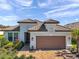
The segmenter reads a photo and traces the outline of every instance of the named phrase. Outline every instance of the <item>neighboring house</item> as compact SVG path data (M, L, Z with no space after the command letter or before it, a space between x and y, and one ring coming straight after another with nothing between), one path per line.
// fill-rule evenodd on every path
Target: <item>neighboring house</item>
M9 26L6 26L0 25L0 30L8 27ZM4 35L4 31L0 31L0 35Z
M19 40L25 42L26 44L30 44L30 49L65 49L66 47L66 49L70 47L71 45L71 36L70 32L71 30L70 29L63 26L59 25L59 21L54 20L50 19L47 20L43 22L41 22L37 20L25 19L27 20L18 21L19 25L18 26L14 26L3 29L1 30L5 31L5 35L4 35L6 39L10 40L11 41Z
M78 29L79 31L79 22L73 22L75 23L70 23L65 25L65 27L67 27L73 30L76 29ZM77 41L78 43L78 48L79 46L79 37ZM77 33L77 35L78 35L78 34Z
M79 22L73 22L75 23L71 23L64 25L65 27L73 29L79 29Z
M4 35L4 31L0 31L0 35Z

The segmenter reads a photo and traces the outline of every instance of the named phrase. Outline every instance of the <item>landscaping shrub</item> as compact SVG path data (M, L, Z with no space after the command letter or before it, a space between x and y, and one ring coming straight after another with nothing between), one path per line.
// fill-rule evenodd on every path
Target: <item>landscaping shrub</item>
M24 45L25 44L21 41L17 41L19 42L15 43L14 49L20 50Z
M76 39L72 38L72 42L71 40L72 44L72 45L77 44Z
M27 56L27 59L35 59L31 54L28 58Z
M73 44L71 47L71 48L76 49L77 48L77 44Z
M27 58L23 55L18 58L20 59L25 59Z
M77 52L77 44L72 44L70 51L74 54Z
M10 51L4 48L0 48L0 59L14 59L15 55L16 57L16 52L14 51Z
M17 50L20 50L24 45L25 44L21 41L11 42L6 39L2 37L0 37L0 59L28 59L24 56L19 57L15 54L17 54Z
M8 40L4 38L0 38L0 47L2 47L10 42L9 40L8 42Z
M19 57L17 56L13 59L36 59L31 55L27 57L24 56L26 55L23 55Z
M14 46L13 42L10 42L3 47L5 48L12 48Z

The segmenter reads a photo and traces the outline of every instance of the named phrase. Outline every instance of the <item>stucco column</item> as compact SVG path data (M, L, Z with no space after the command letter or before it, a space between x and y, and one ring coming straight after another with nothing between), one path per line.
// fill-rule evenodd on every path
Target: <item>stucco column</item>
M69 49L71 46L71 36L69 35L67 36L66 37L66 49Z
M12 40L14 43L14 32L12 32L12 36L13 36Z

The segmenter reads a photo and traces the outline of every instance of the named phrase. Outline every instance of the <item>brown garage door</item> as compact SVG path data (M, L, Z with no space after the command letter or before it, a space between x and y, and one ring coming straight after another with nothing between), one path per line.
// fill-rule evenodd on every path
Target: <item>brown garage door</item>
M37 49L64 49L65 47L65 36L37 36L36 38L36 42L37 44L36 45Z

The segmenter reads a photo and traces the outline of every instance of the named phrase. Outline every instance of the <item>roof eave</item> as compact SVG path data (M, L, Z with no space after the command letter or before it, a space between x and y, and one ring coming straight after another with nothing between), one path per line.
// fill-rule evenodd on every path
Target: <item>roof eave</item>
M38 23L36 22L16 22L19 23Z
M28 30L28 32L45 32L47 31L35 30Z
M57 32L71 32L73 30L54 30Z
M20 31L18 30L0 30L1 31Z
M58 24L60 22L43 22L46 24Z

